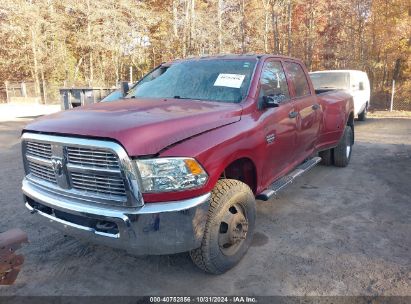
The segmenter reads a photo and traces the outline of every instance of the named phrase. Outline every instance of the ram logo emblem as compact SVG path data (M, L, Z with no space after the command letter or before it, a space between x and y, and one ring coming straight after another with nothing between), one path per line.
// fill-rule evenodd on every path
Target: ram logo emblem
M54 172L57 177L62 175L63 171L63 163L61 159L57 158L53 158L51 161L52 167Z

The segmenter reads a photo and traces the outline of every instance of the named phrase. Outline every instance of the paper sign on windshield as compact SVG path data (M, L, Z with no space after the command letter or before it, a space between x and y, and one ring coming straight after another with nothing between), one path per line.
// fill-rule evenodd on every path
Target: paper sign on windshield
M240 88L245 77L245 75L235 74L219 74L214 84L214 86L220 86L234 88Z

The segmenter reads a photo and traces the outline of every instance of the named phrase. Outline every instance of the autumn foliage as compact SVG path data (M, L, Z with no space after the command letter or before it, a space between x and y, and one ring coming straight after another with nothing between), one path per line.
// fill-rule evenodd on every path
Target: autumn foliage
M59 0L3 0L0 5L0 83L9 80L33 80L39 92L46 84L67 85L112 85L121 80L128 79L131 65L135 79L160 63L177 58L224 53L268 53L288 55L302 59L310 70L331 69L359 69L367 72L372 84L374 96L385 96L390 92L396 60L400 67L397 79L398 96L411 104L411 5L409 0L336 0L332 1L318 0L161 0L120 0L116 1L102 0L63 1Z

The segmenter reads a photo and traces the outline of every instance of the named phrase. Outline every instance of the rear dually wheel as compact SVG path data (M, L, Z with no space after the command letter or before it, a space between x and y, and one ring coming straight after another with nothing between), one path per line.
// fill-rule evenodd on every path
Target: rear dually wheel
M342 137L338 145L334 149L334 165L338 167L346 167L349 163L351 156L352 152L353 138L353 134L352 129L350 126L346 126Z

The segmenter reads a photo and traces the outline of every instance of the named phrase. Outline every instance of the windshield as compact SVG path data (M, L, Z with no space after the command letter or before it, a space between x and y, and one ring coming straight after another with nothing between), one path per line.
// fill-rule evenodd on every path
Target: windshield
M315 89L324 88L348 89L349 89L349 73L345 72L326 72L324 73L310 73L310 76L313 83Z
M136 86L131 90L127 97L131 98L135 97L154 98L174 98L187 99L206 100L228 102L234 103L239 102L246 96L256 61L254 60L207 60L191 60L174 63L169 67L153 77L149 74Z

